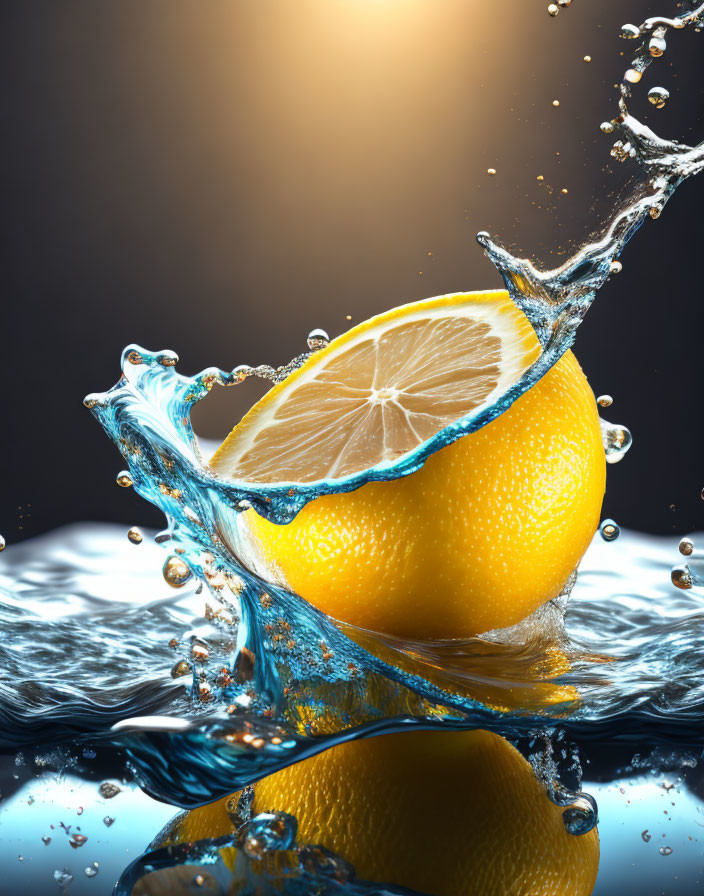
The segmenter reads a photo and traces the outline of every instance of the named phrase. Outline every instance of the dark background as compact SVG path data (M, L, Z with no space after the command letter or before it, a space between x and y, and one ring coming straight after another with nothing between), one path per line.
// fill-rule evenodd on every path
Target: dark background
M96 519L159 525L159 515L132 493L114 485L121 458L81 403L84 394L105 389L117 380L120 351L128 342L178 351L184 373L215 364L283 362L304 348L307 331L320 325L333 335L380 310L427 296L500 284L473 238L483 228L550 267L562 262L565 250L598 229L629 169L610 164L610 143L597 126L615 113L615 90L634 45L617 38L620 24L675 9L669 0L577 0L552 20L543 0L236 0L19 0L0 3L1 226L0 532L11 542L70 521ZM605 513L626 526L660 533L704 527L701 403L703 322L701 266L704 176L684 186L657 223L648 223L623 255L624 272L607 284L580 331L576 352L596 393L610 392L616 401L603 416L632 428L635 445L623 463L609 470ZM664 135L692 142L703 139L704 35L671 34L669 54L650 68L633 108ZM222 438L253 395L220 390L196 410L197 430L209 438ZM670 88L673 98L662 112L647 106L646 91L656 83Z

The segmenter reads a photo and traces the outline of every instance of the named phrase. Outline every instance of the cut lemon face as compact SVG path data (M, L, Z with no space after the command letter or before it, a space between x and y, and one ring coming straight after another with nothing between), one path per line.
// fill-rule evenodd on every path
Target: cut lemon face
M212 466L223 477L255 483L305 483L346 478L369 469L387 466L409 453L449 425L497 400L539 356L536 338L524 315L509 302L504 291L443 296L396 308L355 327L310 357L302 367L270 391L244 418L213 457Z

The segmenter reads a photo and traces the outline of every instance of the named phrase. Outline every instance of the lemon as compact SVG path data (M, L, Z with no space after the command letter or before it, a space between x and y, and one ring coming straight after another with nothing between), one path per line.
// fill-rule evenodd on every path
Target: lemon
M418 731L347 742L267 777L255 785L253 812L285 811L298 819L298 843L323 845L352 863L360 879L397 884L437 896L587 896L594 888L599 860L599 841L596 829L580 837L567 834L560 814L563 810L551 803L526 760L511 745L495 734L483 731L460 732ZM228 798L185 814L171 836L172 843L230 834L234 829L227 810Z
M274 576L330 616L360 627L408 638L456 638L512 625L558 594L585 551L598 524L605 483L605 459L595 398L572 352L567 352L559 362L497 419L431 455L418 472L388 482L369 482L353 492L317 497L288 525L275 525L251 510L241 516L261 564ZM531 324L503 291L444 296L396 308L355 327L332 342L264 396L235 427L210 462L220 477L260 483L305 483L346 478L367 469L388 467L450 424L495 402L539 356L540 348Z

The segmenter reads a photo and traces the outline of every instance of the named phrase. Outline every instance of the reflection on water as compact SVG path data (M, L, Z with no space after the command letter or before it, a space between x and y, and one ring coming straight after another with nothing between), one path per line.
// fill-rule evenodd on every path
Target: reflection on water
M143 851L175 809L146 797L133 783L133 777L176 804L192 805L239 789L243 775L258 778L258 750L267 749L281 767L295 750L326 735L295 735L272 722L268 733L248 710L246 699L224 709L217 699L205 702L194 696L193 657L204 643L218 666L229 669L237 652L237 621L212 618L210 599L191 582L179 590L167 587L160 573L163 555L147 530L142 545L131 544L120 527L92 524L67 528L11 548L0 559L0 616L6 636L1 643L0 701L2 747L6 752L0 816L7 862L15 881L43 880L67 866L75 878L72 891L108 892L123 869ZM562 607L548 607L550 645L569 661L559 666L530 628L461 643L401 645L353 632L360 652L369 647L388 664L398 663L405 675L411 667L440 689L475 690L467 712L452 719L448 709L415 719L417 724L491 728L513 738L560 800L562 783L573 794L579 787L598 800L602 855L597 892L607 893L617 880L669 881L667 893L688 893L701 851L701 795L703 610L701 590L674 588L669 570L678 557L678 540L625 533L611 543L597 535L583 562L562 626ZM490 705L505 705L517 688L523 702L537 685L578 690L580 700L545 715L492 710ZM108 801L98 789L105 781L117 783L121 791ZM407 727L409 716L388 716L384 729ZM576 749L585 781L565 761ZM189 675L171 677L179 662L188 664ZM671 858L680 886L661 865ZM430 674L440 658L445 674L439 679ZM89 839L77 847L69 842L76 833ZM97 860L99 874L84 874ZM155 718L125 725L127 718ZM245 733L256 720L256 737ZM680 779L670 791L659 786Z
M53 772L45 772L25 782L0 804L0 837L3 871L1 893L14 894L23 892L51 896L60 892L53 873L66 869L74 879L67 892L75 896L109 896L124 868L139 856L176 811L173 807L153 800L131 785L123 786L120 794L110 802L100 798L95 781L88 781L70 774L59 776ZM600 807L600 861L595 896L637 892L641 896L691 896L701 891L704 847L704 787L699 769L685 768L673 773L642 774L609 782L590 780L588 768L585 786L596 798ZM18 771L24 779L28 770L5 760L0 785L3 794L18 783L12 778ZM88 840L80 849L72 849L62 822L73 832L79 827ZM87 878L85 871L98 862L98 875ZM662 847L673 849L671 855L661 855ZM104 823L105 817L116 819L108 828ZM688 783L675 783L683 773ZM199 893L195 888L183 892Z

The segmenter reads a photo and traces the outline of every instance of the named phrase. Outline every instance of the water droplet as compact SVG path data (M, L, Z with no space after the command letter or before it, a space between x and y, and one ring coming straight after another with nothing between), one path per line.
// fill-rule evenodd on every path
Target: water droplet
M613 398L608 394L603 394L597 398L597 402L599 406L603 407L607 407L611 406L613 402Z
M138 527L131 527L128 531L127 536L129 541L134 544L140 544L143 540L143 535Z
M592 57L590 55L586 55L582 58L585 63L589 63L592 61Z
M4 550L6 546L6 543L4 538L1 534L0 537L0 552Z
M615 128L614 122L606 121L599 126L601 131L606 134L610 134L614 132Z
M682 590L690 590L693 586L693 578L689 565L685 564L680 566L674 566L671 571L671 580L674 585Z
M495 168L488 168L487 171L488 175L492 176L496 175L497 171Z
M542 175L538 175L536 179L541 182L544 181L544 176Z
M331 340L328 335L323 329L313 329L308 335L307 340L307 344L310 351L317 351L327 346Z
M558 99L554 99L552 102L553 107L558 107L560 106L560 102Z
M649 49L650 55L654 58L659 58L664 54L667 48L666 41L660 37L652 37L649 43Z
M69 842L70 846L74 849L77 849L83 846L87 841L88 837L79 833L75 833L70 837Z
M607 463L612 464L620 462L625 456L632 444L632 436L628 428L617 424L611 424L604 420L600 420L603 444Z
M133 481L128 471L122 471L116 475L116 483L121 487L125 488L129 487L133 485Z
M97 876L99 872L99 863L96 861L91 864L84 869L85 876L89 878L93 878Z
M166 367L175 367L180 359L174 351L164 351L158 355L157 360L160 365Z
M648 93L648 98L651 104L659 109L664 107L670 95L668 90L665 88L656 86L650 89Z
M601 524L599 529L602 539L608 542L616 541L620 534L620 528L614 520L610 519L605 519Z
M204 642L198 641L194 641L191 647L191 655L193 660L200 663L206 663L209 657L209 651L208 647Z
M51 842L51 836L46 835L41 838L45 846L48 846Z
M204 886L205 882L205 878L203 875L199 874L194 878L194 884L197 888L201 888Z
M638 84L642 78L642 72L632 68L626 71L624 76L624 80L632 84Z
M563 188L561 191L561 192L563 195L567 195L568 194L568 190L567 188Z
M99 787L99 793L102 798L107 799L111 799L118 795L121 791L121 788L117 785L108 781L103 781Z
M138 352L133 350L128 353L126 361L127 360L130 364L135 365L139 365L143 363L143 356Z
M106 827L111 827L115 820L115 818L110 816L106 816L103 818L103 822Z
M550 3L547 8L549 15L553 17L557 16L559 12L559 6L555 3Z
M659 851L660 855L664 856L668 856L672 854L673 853L673 849L671 847L667 846L664 846L660 847L658 851Z
M625 39L634 39L639 38L641 34L640 30L637 26L630 24L624 24L621 29L620 36Z
M610 274L617 274L621 272L623 268L621 261L612 261L610 267Z
M178 588L183 587L189 580L192 576L191 570L181 558L175 555L171 555L165 562L162 571L164 579L171 587Z
M571 6L572 0L557 0L558 4L559 7L564 8Z
M84 810L82 806L79 806L77 809L77 815L82 815Z
M175 679L190 674L191 670L190 666L187 662L182 660L177 663L172 667L171 672L171 677Z
M647 843L651 840L651 836L652 836L647 829L642 831L641 836L642 840Z
M680 540L679 547L679 551L682 555L687 556L691 556L694 550L694 544L691 539L685 537Z

